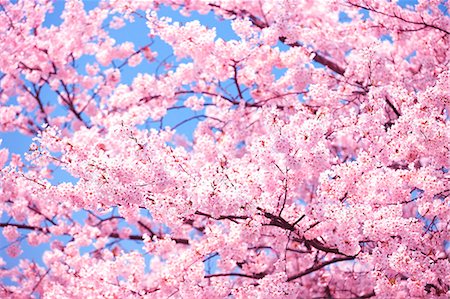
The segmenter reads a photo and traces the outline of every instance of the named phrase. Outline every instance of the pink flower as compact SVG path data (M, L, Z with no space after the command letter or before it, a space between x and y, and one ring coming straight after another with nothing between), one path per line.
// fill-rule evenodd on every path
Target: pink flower
M109 25L110 27L110 28L118 30L124 26L125 26L125 22L124 22L123 18L120 18L116 16L113 16L112 20Z
M15 244L12 244L8 246L6 250L7 253L10 257L15 258L22 254L23 251L21 250L19 246Z
M6 163L8 159L9 154L9 150L4 148L5 149L0 149L0 169L2 169Z
M21 236L16 226L8 225L2 229L2 233L5 238L10 242L14 241Z

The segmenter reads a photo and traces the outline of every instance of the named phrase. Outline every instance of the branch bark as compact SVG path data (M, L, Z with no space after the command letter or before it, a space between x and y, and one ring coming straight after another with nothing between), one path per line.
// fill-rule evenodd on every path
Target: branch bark
M311 267L304 271L295 275L288 277L287 281L289 282L293 280L297 279L304 276L316 271L328 265L338 262L352 260L356 257L346 256L348 257L337 257L330 260L316 265Z

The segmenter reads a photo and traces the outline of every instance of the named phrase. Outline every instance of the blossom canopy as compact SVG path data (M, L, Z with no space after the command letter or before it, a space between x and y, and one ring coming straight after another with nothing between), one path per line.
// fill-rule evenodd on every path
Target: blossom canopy
M63 3L46 0L0 0L0 135L4 140L0 150L0 229L1 233L0 298L450 298L450 181L450 48L449 1L421 0L409 7L383 0L208 0L93 1L67 0ZM20 136L28 145L22 153L8 141L9 136ZM34 250L39 258L28 256Z

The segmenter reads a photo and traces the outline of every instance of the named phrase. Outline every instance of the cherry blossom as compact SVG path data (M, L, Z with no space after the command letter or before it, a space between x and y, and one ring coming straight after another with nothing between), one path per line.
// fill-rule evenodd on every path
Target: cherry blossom
M0 137L13 135L31 141L25 154L6 142L0 143L0 226L2 242L0 262L0 298L446 298L450 297L450 174L450 79L449 60L450 32L449 1L420 0L406 7L395 1L368 0L298 1L283 0L265 1L217 0L86 1L66 0L61 13L53 0L0 1ZM224 34L220 26L226 26L233 36ZM216 25L206 24L205 19L216 21ZM40 258L29 257L32 249Z

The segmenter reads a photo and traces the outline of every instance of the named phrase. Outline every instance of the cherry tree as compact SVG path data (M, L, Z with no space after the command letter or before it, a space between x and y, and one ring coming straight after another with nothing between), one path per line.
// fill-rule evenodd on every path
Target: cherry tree
M89 11L80 0L66 0L59 24L48 25L45 21L54 9L52 0L0 0L0 130L30 138L29 151L21 155L4 146L0 151L0 229L5 240L0 261L1 298L371 298L446 298L450 296L449 234L450 230L449 181L450 28L449 1L423 0L405 8L393 1L371 0L275 0L271 1L213 0L100 1ZM162 10L170 8L187 18L192 14L213 14L219 24L230 24L236 37L224 38L217 29L192 19L181 23L163 15ZM40 262L26 256L29 246L44 247ZM113 36L118 30L128 32L130 40L118 42ZM147 27L139 33L127 28L139 22ZM187 138L181 129L188 125L195 127ZM170 52L161 50L158 44L170 46ZM132 36L139 34L139 42L130 41Z

